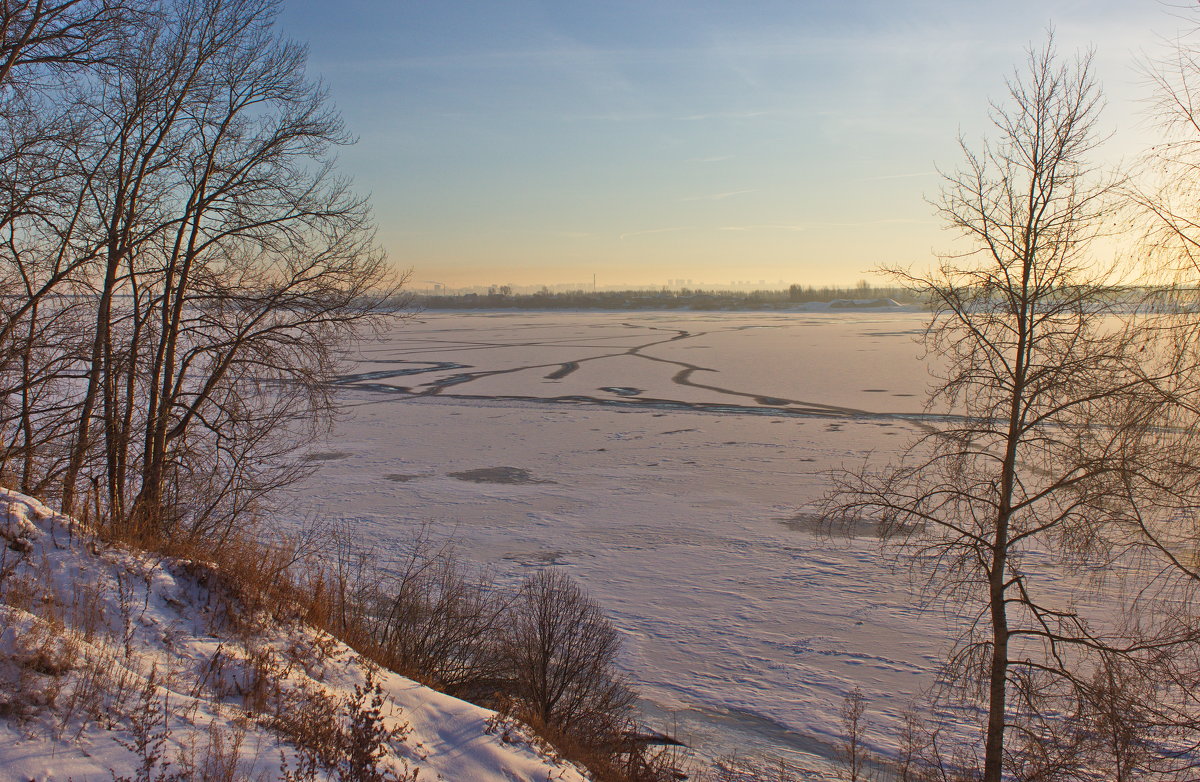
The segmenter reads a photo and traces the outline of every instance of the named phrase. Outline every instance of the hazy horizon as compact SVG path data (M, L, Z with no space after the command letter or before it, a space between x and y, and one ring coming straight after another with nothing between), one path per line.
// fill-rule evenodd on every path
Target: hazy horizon
M432 293L456 294L474 292L498 292L507 285L516 294L536 293L546 289L556 294L581 291L618 292L656 290L673 290L752 292L758 291L785 292L793 285L820 290L854 291L860 289L871 290L891 290L902 286L891 284L885 279L867 280L868 275L861 275L859 279L825 284L811 284L802 280L709 280L690 278L669 278L656 282L632 283L618 280L606 281L599 279L552 283L537 281L524 284L502 283L451 285L433 281L413 281L408 284L407 289L421 294Z
M938 0L905 3L717 2L466 2L419 4L349 0L332 16L323 2L288 0L283 7L283 31L310 44L310 72L321 75L359 143L342 151L340 166L373 201L382 243L398 268L412 268L415 288L591 283L658 287L675 278L715 287L739 280L851 286L879 264L920 264L949 242L926 200L939 192L937 169L959 164L958 133L971 145L987 132L988 99L999 99L1026 46L1041 44L1050 25L1065 57L1091 45L1108 101L1103 124L1113 135L1100 162L1110 166L1136 155L1152 138L1141 100L1147 91L1135 64L1181 25L1170 4L1023 0L1003 9Z

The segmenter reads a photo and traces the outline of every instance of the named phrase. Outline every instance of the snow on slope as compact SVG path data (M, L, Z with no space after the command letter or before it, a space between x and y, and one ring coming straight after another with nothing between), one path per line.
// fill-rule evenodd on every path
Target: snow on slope
M372 673L382 699L379 719L373 722L368 668L353 650L308 626L263 623L256 632L246 632L246 624L221 621L225 605L187 563L102 546L74 521L19 493L0 491L0 782L136 778L140 767L151 777L194 769L237 770L229 779L276 779L300 769L304 754L283 734L305 728L310 735L348 720L347 708L381 730L396 731L396 740L383 742L378 771L421 780L475 780L479 782L583 781L583 773L540 749L519 727L486 710L434 691L385 670ZM339 779L338 772L324 768L308 779ZM343 769L341 779L361 779L364 775Z

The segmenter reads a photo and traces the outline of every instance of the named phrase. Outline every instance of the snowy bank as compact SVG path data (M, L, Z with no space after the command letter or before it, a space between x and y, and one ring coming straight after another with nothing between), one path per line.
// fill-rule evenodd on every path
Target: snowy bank
M0 489L0 772L0 781L159 779L468 780L507 782L587 779L577 767L558 760L523 728L493 712L434 691L398 675L374 668L344 644L299 622L229 622L229 612L237 610L206 577L203 565L105 546L74 521L21 494Z

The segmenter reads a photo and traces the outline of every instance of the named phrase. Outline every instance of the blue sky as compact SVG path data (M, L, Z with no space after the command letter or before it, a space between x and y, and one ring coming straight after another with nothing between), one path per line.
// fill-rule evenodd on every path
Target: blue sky
M286 34L309 43L311 72L325 81L359 143L341 154L342 168L372 197L383 243L399 268L412 268L417 289L437 280L451 285L588 283L658 285L680 278L711 286L743 280L811 284L854 283L878 263L923 263L948 242L926 200L939 192L935 167L952 168L959 160L958 133L973 141L986 132L988 97L999 97L1025 46L1040 43L1052 23L1062 53L1093 45L1108 98L1106 124L1115 134L1105 153L1109 162L1134 154L1150 137L1138 98L1145 92L1133 63L1139 53L1153 54L1182 24L1169 5L1152 0L1053 0L881 2L596 0L458 2L454 0L285 0L281 22Z

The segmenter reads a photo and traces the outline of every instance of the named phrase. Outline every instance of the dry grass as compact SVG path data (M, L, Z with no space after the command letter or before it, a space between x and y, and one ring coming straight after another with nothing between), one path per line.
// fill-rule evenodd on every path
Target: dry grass
M125 749L137 760L119 782L163 782L333 779L394 782L416 778L416 772L392 773L390 763L403 761L400 751L408 726L386 727L383 692L372 679L349 700L332 697L318 683L338 645L330 636L307 632L289 634L289 643L278 649L263 642L263 631L275 625L299 622L330 626L330 580L307 539L296 537L268 546L248 536L233 536L218 548L199 541L174 541L106 529L95 539L63 540L99 555L89 569L63 574L64 563L74 568L72 556L51 561L43 552L62 548L51 540L39 555L35 546L14 544L18 537L8 534L0 545L0 635L8 654L0 654L0 717L27 726L31 736L47 731L58 741L78 741L91 726L126 736ZM201 613L210 632L226 639L208 655L175 672L149 662L139 640L149 626L145 617L156 594L186 618ZM281 754L276 769L255 775L260 748L245 746L252 724L270 728L294 749ZM196 586L197 606L170 603L176 598L155 593L151 582L165 573ZM299 677L300 685L286 684L298 668L317 681ZM163 629L159 640L170 649L172 628ZM65 531L49 524L51 536Z
M100 535L106 542L135 551L149 553L173 560L172 566L179 568L209 593L209 615L214 630L233 631L249 637L257 634L270 622L302 620L320 627L328 623L322 620L331 612L325 604L328 578L323 558L319 554L319 531L281 536L267 544L245 530L228 533L219 543L201 538L170 538L157 533L154 525L133 528L126 526L100 529Z
M503 706L531 726L546 757L565 757L590 768L598 779L619 782L656 782L671 777L670 763L645 746L621 739L629 714L624 701L598 720L545 721L522 700L521 672L506 659L504 638L511 635L516 594L502 595L488 574L465 568L448 549L423 549L384 572L338 534L330 552L328 530L313 530L264 542L245 532L229 534L219 546L201 539L170 539L148 532L157 526L102 528L90 546L112 551L111 582L54 578L50 565L23 554L0 556L0 603L36 616L40 630L26 635L22 661L1 672L15 697L0 701L0 713L53 711L58 738L79 738L90 725L131 724L137 738L129 750L142 760L134 780L242 779L235 759L245 753L243 728L212 724L205 740L191 742L169 757L162 745L173 732L167 717L186 708L241 715L281 736L295 751L280 758L276 779L400 780L416 776L388 775L379 761L386 756L397 757L406 731L384 729L380 689L372 681L351 700L341 701L303 677L321 681L340 640L376 664L486 706ZM209 655L174 673L147 669L137 650L137 636L150 603L155 567L160 565L180 579L198 585L194 606L177 605L180 614L203 617L209 632L224 639ZM324 630L278 648L259 642L266 628L297 623ZM182 682L178 704L154 706L147 696L170 681ZM84 663L70 670L79 643L90 648Z

